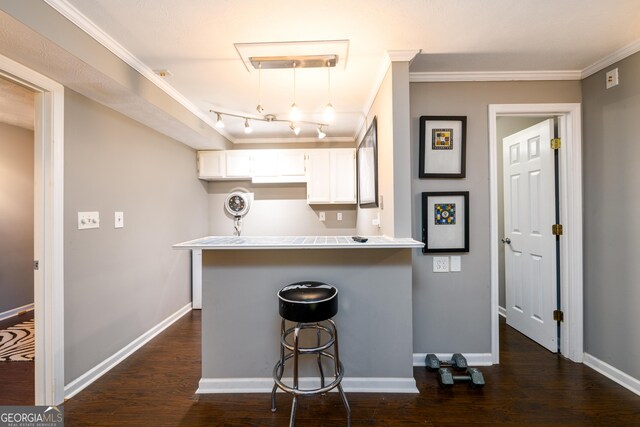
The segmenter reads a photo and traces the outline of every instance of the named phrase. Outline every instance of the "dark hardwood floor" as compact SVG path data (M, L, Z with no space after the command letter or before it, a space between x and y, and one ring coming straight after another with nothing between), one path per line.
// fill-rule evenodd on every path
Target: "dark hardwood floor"
M0 405L34 405L34 362L0 362ZM7 328L32 319L34 315L32 310L24 314L0 321L0 330Z
M640 425L640 397L609 380L586 366L573 363L550 353L509 327L501 319L501 363L497 366L481 368L487 383L483 389L472 389L463 384L444 390L438 387L435 375L424 368L414 368L420 395L347 393L353 412L353 426L389 426L532 425L621 426ZM193 311L90 386L65 403L65 426L287 426L291 399L282 393L278 397L278 411L271 414L269 396L262 394L195 395L200 373L200 311ZM327 395L300 399L297 418L297 426L346 426L344 410L336 392ZM0 390L0 405L6 404L5 378L3 374Z

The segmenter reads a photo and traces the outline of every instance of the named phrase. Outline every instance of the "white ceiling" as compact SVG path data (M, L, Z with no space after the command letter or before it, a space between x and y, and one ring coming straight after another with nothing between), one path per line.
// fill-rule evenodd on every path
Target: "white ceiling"
M180 2L173 0L66 0L75 8L151 69L168 69L173 74L166 81L204 113L212 109L242 115L255 115L258 102L258 72L246 68L234 46L238 43L330 40L349 40L347 62L331 70L331 101L337 112L336 121L326 131L329 138L354 139L388 62L387 52L397 50L422 50L410 67L412 73L486 71L582 71L613 52L640 40L640 0L325 0L319 1L283 0L189 0ZM297 73L296 101L308 120L321 121L322 108L328 101L327 69L299 69ZM266 112L285 119L293 99L293 76L291 70L262 70L262 102ZM274 138L292 140L294 136L285 124L270 123L258 126L250 138ZM246 142L242 120L227 118L225 132L235 142ZM301 138L315 137L315 127L303 128ZM59 4L65 0L47 0Z

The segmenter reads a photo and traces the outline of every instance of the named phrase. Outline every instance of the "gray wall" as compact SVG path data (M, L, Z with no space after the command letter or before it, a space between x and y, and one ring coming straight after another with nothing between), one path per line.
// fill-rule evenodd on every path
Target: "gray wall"
M0 123L0 313L29 304L33 302L34 284L33 280L34 236L34 131Z
M196 178L196 155L194 150L92 101L68 89L65 93L65 248L65 383L72 381L190 302L190 252L172 250L171 244L203 236L207 230L207 201L206 184ZM77 230L77 211L99 211L101 222L100 229ZM114 229L114 211L124 211L124 229Z
M637 330L640 323L640 265L635 258L640 248L640 225L636 222L640 214L640 199L638 192L640 177L640 54L636 54L583 80L582 92L583 102L583 168L584 190L584 244L585 352L619 369L635 378L640 378L640 335ZM605 90L605 73L615 67L619 69L620 86Z
M471 82L449 83L414 83L410 84L411 104L413 220L413 238L420 240L422 223L421 192L430 191L470 191L470 252L462 255L462 271L458 273L432 273L432 255L422 255L418 250L413 260L414 316L414 352L450 352L489 353L491 349L491 309L489 215L489 173L488 104L508 103L581 102L580 81L543 82ZM467 115L467 153L466 178L453 180L433 179L418 179L419 119L423 115Z

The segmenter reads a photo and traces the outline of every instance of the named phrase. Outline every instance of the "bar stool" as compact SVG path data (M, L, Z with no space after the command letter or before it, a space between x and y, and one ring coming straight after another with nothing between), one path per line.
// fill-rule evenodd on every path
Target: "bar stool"
M292 395L293 399L289 426L294 427L298 397L325 393L337 387L347 413L348 426L350 426L351 412L346 396L341 385L344 372L343 366L339 359L338 344L338 335L336 326L332 318L338 313L338 289L326 283L312 281L296 282L283 288L278 292L279 308L279 313L281 317L280 358L274 368L273 373L274 384L271 395L272 405L272 411L276 412L276 392L278 388ZM320 388L299 389L299 355L315 355L320 374ZM317 343L315 347L303 347L299 345L302 330L316 330ZM334 380L326 385L322 364L322 357L333 359L334 371ZM282 380L285 364L289 359L293 359L293 385L287 385ZM287 321L295 322L295 326L287 329L285 323ZM293 334L293 343L288 343L287 338ZM322 343L323 330L328 339ZM326 351L333 346L333 354Z

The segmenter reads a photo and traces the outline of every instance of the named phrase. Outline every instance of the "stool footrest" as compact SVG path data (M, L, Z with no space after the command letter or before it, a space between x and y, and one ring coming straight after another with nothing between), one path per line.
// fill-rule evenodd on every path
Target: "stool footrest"
M290 394L295 396L304 395L312 395L323 394L328 392L339 385L344 375L344 369L342 363L340 362L338 371L336 374L335 379L324 387L312 389L296 389L286 384L278 377L277 373L282 363L278 362L274 369L274 380L277 387ZM334 359L333 355L325 352L321 352L320 355L332 359ZM285 361L293 356L291 355L286 355Z

